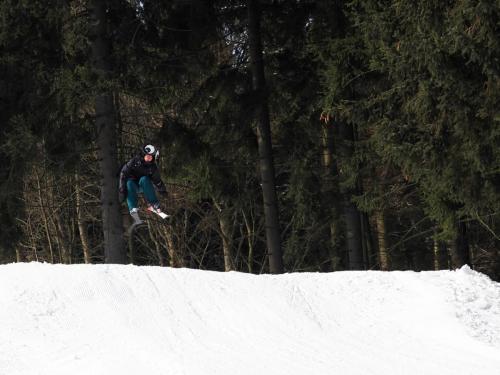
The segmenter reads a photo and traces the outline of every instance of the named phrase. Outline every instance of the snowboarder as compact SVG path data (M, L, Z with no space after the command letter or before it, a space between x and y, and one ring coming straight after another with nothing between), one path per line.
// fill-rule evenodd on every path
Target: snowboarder
M147 144L142 146L140 153L131 159L121 168L119 186L119 198L121 203L127 201L130 214L134 220L134 224L138 224L142 223L138 211L138 193L143 193L146 201L148 205L147 210L158 215L164 219L170 216L162 212L159 201L156 196L155 189L163 196L167 194L165 185L161 179L158 168L156 164L159 154L159 150L153 144Z

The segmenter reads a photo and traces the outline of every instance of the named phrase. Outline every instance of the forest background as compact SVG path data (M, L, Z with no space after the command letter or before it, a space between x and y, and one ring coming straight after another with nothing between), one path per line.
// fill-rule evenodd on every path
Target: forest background
M499 24L500 0L418 0L298 0L294 1L220 0L106 0L0 0L0 262L37 261L72 263L129 263L257 273L361 269L420 270L456 268L466 264L500 281L500 135ZM152 219L130 239L125 236L129 221L127 208L118 202L117 181L119 166L131 157L145 141L161 147L159 166L170 195L161 203L174 219L168 224Z

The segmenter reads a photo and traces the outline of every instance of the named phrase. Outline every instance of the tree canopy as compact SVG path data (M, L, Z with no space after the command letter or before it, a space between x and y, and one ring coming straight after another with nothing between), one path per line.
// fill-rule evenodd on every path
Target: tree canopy
M169 226L151 219L139 245L123 249L128 261L140 264L155 264L260 273L271 271L267 210L260 138L263 98L267 103L278 225L284 271L331 271L349 269L435 269L459 267L465 263L500 280L500 97L498 29L500 2L479 0L420 1L398 0L339 0L257 1L261 57L266 90L256 89L252 72L251 39L248 6L254 0L105 1L104 39L109 49L106 74L100 74L95 61L95 37L91 1L0 0L0 181L0 261L31 260L72 263L105 261L102 197L114 194L103 188L100 176L117 174L113 167L105 167L96 119L95 99L107 95L115 141L108 151L121 165L147 140L161 148L160 168L170 194L162 203L175 217ZM127 209L122 206L123 226L127 227Z

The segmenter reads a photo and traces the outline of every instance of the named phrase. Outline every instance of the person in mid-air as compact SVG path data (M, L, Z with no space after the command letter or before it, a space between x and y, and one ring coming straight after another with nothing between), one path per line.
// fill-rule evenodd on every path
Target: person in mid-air
M120 202L127 201L130 214L136 223L141 223L142 221L139 216L138 209L138 193L143 193L145 199L148 205L147 210L157 214L163 218L169 217L162 212L159 201L156 194L155 189L162 195L167 194L165 185L161 179L159 171L156 162L159 156L159 151L157 147L151 144L142 145L140 152L121 167L119 183L119 192Z

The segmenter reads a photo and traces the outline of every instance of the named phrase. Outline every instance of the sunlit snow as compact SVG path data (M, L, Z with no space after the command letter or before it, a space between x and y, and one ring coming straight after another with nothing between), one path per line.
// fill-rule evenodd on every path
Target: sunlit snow
M182 269L110 265L55 265L29 263L0 266L0 375L35 374L116 374L257 375L261 374L284 375L390 375L394 374L455 375L500 375L500 284L466 267L456 271L424 272L368 272L304 273L259 276L233 272L227 273Z

